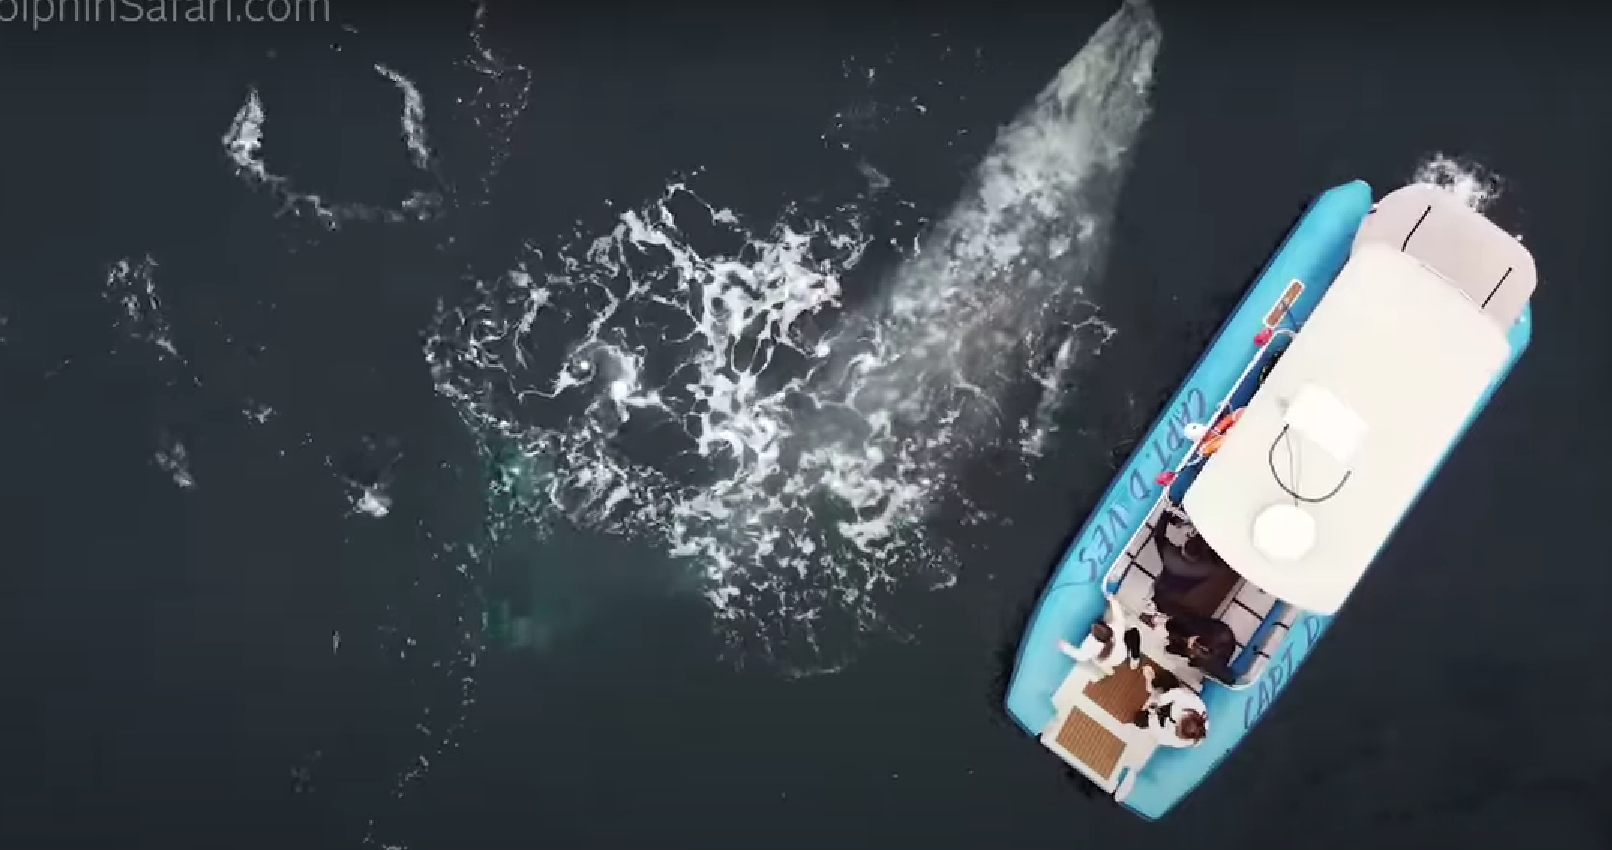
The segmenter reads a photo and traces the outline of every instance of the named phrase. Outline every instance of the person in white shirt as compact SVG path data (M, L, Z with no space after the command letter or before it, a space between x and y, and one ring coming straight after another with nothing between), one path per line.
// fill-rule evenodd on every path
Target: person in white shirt
M1149 700L1133 719L1134 724L1153 733L1154 738L1159 745L1181 748L1197 746L1208 736L1207 708L1200 697L1167 671L1157 676L1150 665L1142 670L1150 692Z
M1103 678L1112 673L1124 659L1133 670L1141 661L1140 630L1129 624L1117 600L1111 597L1104 618L1093 624L1087 636L1077 648L1065 639L1059 642L1060 650L1078 663L1089 662L1097 667L1101 674L1098 678Z

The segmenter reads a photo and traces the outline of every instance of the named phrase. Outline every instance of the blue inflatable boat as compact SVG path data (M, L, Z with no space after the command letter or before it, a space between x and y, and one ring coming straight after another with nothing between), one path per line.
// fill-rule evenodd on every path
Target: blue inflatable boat
M1159 818L1198 785L1250 731L1293 677L1376 555L1529 342L1536 266L1522 243L1437 186L1408 185L1374 203L1371 187L1358 180L1324 192L1299 220L1106 491L1058 565L1025 629L1006 699L1007 710L1023 729L1125 807L1148 819Z

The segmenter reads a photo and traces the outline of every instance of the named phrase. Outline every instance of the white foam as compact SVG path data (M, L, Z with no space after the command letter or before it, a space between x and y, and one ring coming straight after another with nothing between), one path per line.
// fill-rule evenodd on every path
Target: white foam
M326 456L325 463L346 488L351 514L368 516L379 519L389 515L393 506L391 490L395 480L396 470L403 457L400 442L394 438L379 438L367 436L361 440L359 446L342 453L340 459Z
M261 100L254 87L248 90L247 98L232 120L230 128L222 138L228 156L242 177L257 182L275 182L281 180L269 173L261 155L263 128L266 117Z
M429 169L432 156L426 141L426 135L423 99L415 84L400 73L384 65L375 64L375 70L392 81L402 94L404 103L401 121L403 141L415 167L422 170Z
M532 77L528 68L498 56L486 43L487 13L485 2L477 2L470 37L472 51L463 63L478 76L477 89L461 102L473 124L485 137L488 147L488 158L480 172L481 203L485 202L493 181L510 155L515 125L527 106Z
M419 696L413 730L417 750L393 775L388 797L397 802L425 779L434 760L457 745L475 702L476 670L485 627L483 607L475 583L486 564L486 548L478 543L433 540L425 530L435 568L411 583L416 597L388 600L387 621L376 626L386 653ZM429 142L424 99L414 83L385 62L370 66L390 81L402 97L401 135L410 165L429 176L430 188L416 190L394 205L328 201L322 195L294 185L291 178L274 172L265 156L267 109L258 91L251 87L221 140L227 163L246 186L270 193L280 203L279 216L314 222L332 231L351 221L397 224L432 218L445 208L451 189L439 176ZM475 94L457 101L487 142L487 156L480 175L481 199L464 190L450 195L456 210L484 202L493 177L508 156L515 122L524 109L531 76L526 68L498 57L484 42L487 16L485 5L477 3L467 53L460 63L477 74ZM324 460L346 493L350 515L382 519L393 513L393 471L400 454L395 441L370 441L345 456L352 466L341 470L328 456ZM124 306L132 337L178 359L149 273L154 261L122 262L109 275L108 298ZM166 435L155 459L182 488L195 487L184 445ZM362 841L363 845L400 850L406 845L382 839L382 833L401 830L400 822L382 826L371 816ZM280 415L274 408L248 397L239 411L248 424L259 427ZM365 632L330 632L330 651L335 654L352 641L364 642ZM292 769L298 792L312 791L312 767L306 764ZM315 442L312 434L303 435L302 448Z
M970 189L863 310L845 312L841 284L868 248L868 201L888 184L869 177L869 192L834 214L815 217L792 209L771 225L755 229L678 181L654 202L624 213L611 233L527 254L508 274L479 283L473 302L445 306L425 349L439 390L480 435L515 444L542 478L522 488L551 519L663 541L667 551L700 566L712 606L730 637L793 666L834 666L839 655L823 647L828 627L876 628L890 593L954 581L956 560L921 525L930 509L954 493L960 463L1005 437L1044 443L1060 400L1060 377L1112 334L1092 309L1085 287L1099 273L1127 152L1146 118L1149 78L1161 35L1147 5L1133 2L1112 18L996 141ZM1004 406L1026 385L1041 389L1021 433ZM632 445L651 433L675 447L645 455Z
M376 518L385 518L390 512L392 500L386 488L381 485L371 485L358 488L352 500L352 508L355 513L361 513Z
M267 116L261 97L255 88L249 88L245 102L238 110L221 140L235 173L247 184L271 192L281 203L280 214L312 218L331 231L350 221L393 223L430 219L436 215L442 204L442 195L435 189L413 191L399 203L391 206L354 202L331 202L318 193L298 190L287 177L271 172L263 156L264 132ZM402 74L376 63L375 70L393 82L403 96L402 135L412 165L423 171L430 172L431 154L426 142L424 101L415 85Z
M241 410L242 416L248 421L256 425L262 425L277 414L276 409L269 405L248 398Z
M192 490L198 485L190 469L189 458L186 447L176 439L168 437L162 447L158 449L154 456L154 460L158 467L169 474L175 485L184 490Z
M486 612L475 582L486 568L486 547L480 543L438 542L431 556L440 573L432 582L430 610L451 617L450 623L422 623L411 619L403 621L410 630L446 626L451 646L409 654L416 641L409 636L396 661L407 666L410 683L433 683L432 697L421 701L414 730L418 737L416 755L394 775L389 798L400 801L427 777L433 760L457 746L476 702L476 670L486 628ZM509 155L514 124L524 109L532 75L524 66L501 59L486 44L487 8L478 1L469 35L469 51L461 63L477 74L477 88L471 96L458 99L459 106L485 138L486 155L477 184L479 199L463 189L451 197L455 209L485 203L493 178ZM398 456L394 453L380 458L381 474L363 483L344 477L354 510L372 516L391 513L391 470ZM422 169L432 166L425 140L423 103L413 86L398 85L404 94L404 138L414 163ZM397 822L379 823L371 817L361 843L382 850L404 850L406 844L381 837L402 829ZM405 202L404 211L412 204L422 217L436 211L438 196L425 193ZM395 627L382 630L395 637ZM376 446L368 446L372 462ZM444 595L452 604L443 608Z
M1421 159L1412 175L1412 182L1437 186L1454 195L1470 208L1479 212L1485 212L1503 193L1504 183L1501 177L1477 161L1466 157L1458 157L1437 152Z
M192 373L175 340L170 320L160 294L155 273L159 263L148 255L137 259L123 258L106 267L103 298L118 310L114 320L122 342L132 343L132 348L118 347L117 354L147 358L151 374L170 388L186 384L199 387L199 379ZM191 470L188 450L181 440L165 428L159 433L152 461L182 490L197 488L197 481Z
M180 367L185 363L174 341L173 333L157 287L154 273L158 263L149 255L136 260L121 259L107 267L103 296L109 302L117 306L120 312L117 321L120 330L126 338L147 348L163 367Z

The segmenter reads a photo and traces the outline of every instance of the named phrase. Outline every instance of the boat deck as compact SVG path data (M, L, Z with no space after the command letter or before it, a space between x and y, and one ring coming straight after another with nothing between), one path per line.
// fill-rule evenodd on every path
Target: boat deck
M1145 704L1149 694L1142 666L1152 666L1156 672L1167 669L1144 652L1142 664L1134 669L1124 663L1106 676L1098 679L1096 670L1085 665L1077 665L1053 699L1059 712L1042 736L1043 743L1107 792L1114 793L1122 780L1122 769L1138 770L1151 756L1157 745L1145 731L1133 725L1132 719ZM1195 690L1202 683L1194 682Z
M1085 696L1116 719L1123 723L1130 721L1146 702L1148 691L1143 672L1143 666L1152 666L1156 672L1164 669L1145 654L1142 665L1135 669L1123 664L1107 677L1090 683L1082 690Z
M1075 710L1067 713L1056 734L1056 743L1068 757L1073 758L1090 771L1102 777L1114 776L1127 745L1126 741L1112 732L1098 719L1083 711Z
M1041 736L1044 744L1102 789L1123 800L1133 776L1148 763L1157 747L1150 735L1131 722L1148 700L1148 688L1140 665L1135 669L1123 663L1105 677L1092 665L1076 664L1053 697L1056 714ZM1207 580L1186 602L1189 608L1227 623L1237 640L1238 658L1251 651L1243 666L1262 665L1284 638L1297 611L1293 609L1279 610L1277 600L1230 572ZM1123 609L1133 617L1148 608L1161 563L1151 535L1162 511L1155 510L1117 560L1124 565L1115 595ZM1158 630L1141 629L1143 664L1174 675L1185 685L1201 695L1205 676L1183 659L1165 652L1163 636ZM1268 618L1274 621L1260 628Z
M1269 654L1285 636L1287 617L1273 624L1273 629L1265 635L1259 634L1261 624L1276 611L1277 599L1246 581L1233 571L1228 570L1196 587L1186 602L1195 612L1222 620L1236 636L1238 656L1243 654L1252 639L1255 659L1249 665L1269 661ZM1152 598L1154 585L1162 566L1157 549L1152 543L1153 531L1162 514L1162 504L1152 512L1120 556L1125 564L1115 595L1123 608L1133 615L1146 609ZM1175 656L1165 656L1164 666L1185 681L1196 682L1199 677L1182 663L1177 665Z
M1014 718L1075 770L1143 817L1154 819L1169 811L1240 742L1308 654L1374 551L1527 346L1532 336L1530 297L1537 282L1532 255L1516 239L1432 187L1406 187L1373 204L1369 185L1356 181L1327 191L1307 210L1160 415L1079 532L1031 622L1007 701ZM1053 652L1058 639L1079 642L1094 617L1108 614L1085 582L1089 568L1107 566L1102 590L1130 620L1151 609L1162 565L1154 540L1163 505L1153 480L1190 513L1204 540L1238 571L1210 578L1180 604L1226 625L1237 645L1231 663L1215 673L1225 685L1205 686L1204 675L1164 649L1163 629L1142 628L1142 657L1205 696L1213 733L1200 746L1153 761L1159 743L1130 721L1148 698L1145 678L1125 663L1106 675L1093 661L1068 664ZM1252 517L1293 495L1303 461L1295 448L1284 477L1269 455L1282 447L1289 407L1312 383L1336 394L1357 416L1294 416L1316 449L1359 448L1359 418L1377 435L1366 466L1355 451L1338 450L1337 468L1303 470L1317 497L1340 479L1351 482L1339 496L1313 499L1324 545L1307 556L1305 570L1276 566L1252 547ZM1188 421L1205 426L1228 410L1242 411L1240 422L1211 457L1196 456L1183 442ZM1306 574L1313 562L1334 568L1335 580ZM1484 363L1459 363L1470 348ZM1115 539L1139 519L1133 539ZM1106 566L1089 562L1091 552L1103 552ZM1504 352L1494 344L1496 327L1504 337ZM1387 338L1398 345L1387 350L1373 340ZM1330 409L1298 407L1301 414Z

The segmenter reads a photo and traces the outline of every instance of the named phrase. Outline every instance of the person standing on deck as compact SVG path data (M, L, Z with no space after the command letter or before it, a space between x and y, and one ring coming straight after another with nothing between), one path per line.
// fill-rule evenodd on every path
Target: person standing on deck
M1207 708L1201 698L1170 673L1155 674L1154 668L1150 665L1142 668L1150 694L1148 701L1133 719L1134 725L1150 731L1159 745L1180 748L1192 747L1201 743L1208 735Z
M1177 506L1167 503L1154 528L1153 537L1161 562L1161 571L1155 582L1153 598L1155 604L1162 613L1169 615L1183 613L1179 600L1208 578L1230 568L1194 529L1189 519ZM1169 539L1167 532L1171 527L1181 527L1187 534L1186 540L1178 546Z
M1138 620L1150 629L1162 629L1166 641L1165 652L1187 659L1189 665L1227 684L1235 680L1229 665L1238 648L1236 636L1224 622L1216 618L1185 612L1172 616L1151 612L1140 614Z
M1130 668L1136 668L1141 661L1140 630L1129 625L1117 599L1110 598L1105 618L1093 624L1088 635L1078 648L1066 640L1060 640L1059 647L1063 653L1077 662L1090 662L1101 671L1100 679L1112 673L1123 659L1128 659Z

